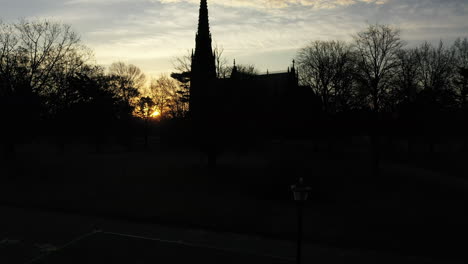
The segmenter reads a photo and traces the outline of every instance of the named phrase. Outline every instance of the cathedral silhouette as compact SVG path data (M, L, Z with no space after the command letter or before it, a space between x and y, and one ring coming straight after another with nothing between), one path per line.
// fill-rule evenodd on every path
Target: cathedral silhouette
M268 73L259 75L247 74L239 71L234 62L230 76L218 78L216 72L215 54L213 53L208 14L207 0L201 0L200 5L198 26L195 49L192 53L190 94L189 105L189 116L199 128L199 132L205 136L212 137L219 136L224 126L224 133L234 132L238 134L242 131L259 132L265 130L269 131L287 126L291 129L291 125L301 123L316 109L317 105L311 104L314 100L313 92L308 88L299 85L297 71L293 61L292 65L287 71L279 73Z

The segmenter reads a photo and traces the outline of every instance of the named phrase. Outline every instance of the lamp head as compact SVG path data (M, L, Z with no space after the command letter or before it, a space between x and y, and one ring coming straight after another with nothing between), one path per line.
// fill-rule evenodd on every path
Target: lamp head
M304 182L303 178L301 177L299 180L297 185L292 185L291 188L292 191L294 196L294 200L299 201L303 201L307 200L309 192L311 191L311 188L310 187L305 185Z

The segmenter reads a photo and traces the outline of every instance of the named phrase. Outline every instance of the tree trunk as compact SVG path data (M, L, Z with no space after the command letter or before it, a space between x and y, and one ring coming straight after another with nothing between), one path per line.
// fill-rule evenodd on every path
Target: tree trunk
M374 134L371 135L371 156L372 154L371 161L372 165L371 163L372 169L371 167L372 175L374 178L378 178L379 176L380 155L380 150L379 145L377 133L376 135L374 131Z
M380 154L380 149L378 135L379 135L378 130L379 132L379 118L376 106L374 106L374 110L372 120L370 137L371 143L371 172L374 179L378 178L379 176Z
M148 131L149 127L148 129L148 118L145 119L144 134L144 149L147 150L148 148L148 133L149 135Z

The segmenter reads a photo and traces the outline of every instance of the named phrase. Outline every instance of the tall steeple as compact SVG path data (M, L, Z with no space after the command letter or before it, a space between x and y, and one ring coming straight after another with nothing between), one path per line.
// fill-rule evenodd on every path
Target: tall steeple
M199 21L198 26L197 37L200 36L208 36L210 39L211 42L211 37L209 29L208 9L206 0L201 0L200 4L199 15Z
M201 0L200 4L198 26L198 30L196 36L196 43L194 57L192 63L192 73L194 69L196 73L206 78L216 78L215 61L215 57L213 53L212 46L212 42L209 24L208 11L207 0Z
M200 4L198 25L198 29L195 40L195 50L192 57L191 72L190 105L190 111L193 116L200 116L210 104L210 98L213 94L213 82L216 78L215 56L214 56L212 48L212 42L209 24L207 0L201 0Z

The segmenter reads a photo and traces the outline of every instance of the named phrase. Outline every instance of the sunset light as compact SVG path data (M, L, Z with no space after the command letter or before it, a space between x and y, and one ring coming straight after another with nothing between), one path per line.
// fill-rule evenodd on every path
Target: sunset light
M159 117L160 116L160 112L156 110L157 111L154 111L151 115L151 117Z
M468 165L468 15L468 0L0 0L0 173L0 263L71 264L133 263L288 264L360 262L364 263L468 263L465 240L468 235Z

